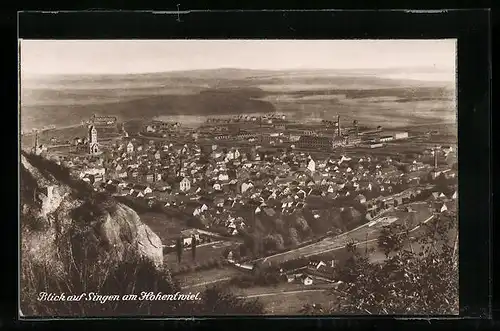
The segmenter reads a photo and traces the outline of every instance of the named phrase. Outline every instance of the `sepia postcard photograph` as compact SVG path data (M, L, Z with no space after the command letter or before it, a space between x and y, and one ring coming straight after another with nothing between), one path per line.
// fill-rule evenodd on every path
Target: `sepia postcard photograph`
M36 40L20 39L19 44L20 299L19 313L22 318L132 316L177 317L195 316L418 315L457 315L459 311L456 39L402 40Z

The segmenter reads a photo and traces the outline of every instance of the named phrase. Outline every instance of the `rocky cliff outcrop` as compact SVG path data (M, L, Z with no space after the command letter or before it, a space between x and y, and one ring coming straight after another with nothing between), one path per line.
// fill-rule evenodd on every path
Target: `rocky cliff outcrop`
M116 202L113 198L96 192L80 183L70 177L62 167L39 156L24 154L21 157L21 224L22 260L49 267L52 274L59 274L63 276L69 265L80 259L88 264L98 265L104 261L121 262L136 258L145 258L151 261L158 267L162 266L163 256L161 239L147 225L143 224L135 211L124 205Z

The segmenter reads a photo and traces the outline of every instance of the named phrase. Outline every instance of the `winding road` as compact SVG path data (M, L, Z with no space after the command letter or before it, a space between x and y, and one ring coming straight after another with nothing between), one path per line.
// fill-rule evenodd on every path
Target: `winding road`
M323 250L321 251L315 252L311 254L306 254L305 257L326 253L333 251L342 249L346 248L347 245L343 245L345 246L341 246ZM417 230L424 224L425 224L434 218L434 214L412 229L407 232L411 233ZM355 246L357 246L373 242L375 242L379 239L378 238L372 239L354 243ZM404 231L401 232L397 234L403 234L406 232Z
M343 248L346 246L338 246L324 250L314 250L315 247L327 246L331 246L334 242L339 240L344 239L350 234L355 232L368 226L372 222L367 222L353 229L338 235L334 237L326 238L320 241L301 247L284 252L258 259L253 261L253 263L262 261L263 263L270 262L274 260L281 260L278 258L288 255L295 255L295 257L298 257L297 253L301 251L313 250L315 251L311 253L307 253L302 256L306 257L318 254L323 252L327 252ZM387 213L393 210L393 206L379 215L372 221L376 221L382 217ZM288 259L283 259L285 260L280 262L286 261Z

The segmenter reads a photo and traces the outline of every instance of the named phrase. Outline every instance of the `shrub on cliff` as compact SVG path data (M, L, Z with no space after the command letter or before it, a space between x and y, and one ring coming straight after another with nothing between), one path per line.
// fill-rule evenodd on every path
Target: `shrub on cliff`
M66 295L86 293L88 299L91 292L101 295L116 295L120 297L124 295L133 294L140 296L141 292L169 294L182 293L189 294L189 291L182 291L178 283L174 280L166 269L158 269L148 260L138 259L134 261L120 263L115 265L103 262L93 266L82 264L75 267L70 276L60 278L54 275L50 268L23 262L21 277L21 311L26 316L170 316L216 315L239 314L263 314L263 305L256 300L246 300L238 298L231 292L226 289L218 287L212 287L199 294L199 301L170 301L124 300L110 301L103 303L96 301L88 301L84 299L78 302L62 301L37 301L38 296L43 292L56 294L65 293ZM92 273L84 272L88 268Z

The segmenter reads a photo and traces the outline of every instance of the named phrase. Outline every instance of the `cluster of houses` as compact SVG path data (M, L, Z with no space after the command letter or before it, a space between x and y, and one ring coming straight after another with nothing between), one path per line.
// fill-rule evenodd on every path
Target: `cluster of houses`
M457 211L458 190L454 190L452 193L448 194L441 192L432 192L431 196L429 199L430 206L434 213L444 213L448 211Z
M265 214L271 218L275 213L290 214L303 209L310 197L331 200L348 198L367 205L373 214L378 205L374 199L398 193L401 187L418 185L429 166L415 160L408 166L409 172L403 172L398 163L389 158L377 158L369 156L356 158L345 156L316 160L307 153L291 150L280 151L259 149L255 147L244 150L236 148L224 148L214 145L204 148L196 144L177 145L152 141L144 143L132 140L126 142L118 142L98 157L86 156L73 157L63 161L76 175L99 189L106 190L116 195L146 199L150 204L159 203L166 207L176 208L193 217L200 219L207 228L214 226L226 228L227 233L236 235L245 224L236 214L242 206L252 206L254 214Z
M313 284L315 280L319 280L333 283L335 280L335 276L336 266L339 262L336 260L325 260L312 258L305 265L295 269L291 270L287 270L281 269L280 271L281 275L285 278L288 283L300 283L304 285L308 286Z
M180 123L176 122L171 123L171 122L156 121L152 121L150 124L145 127L145 131L149 133L160 133L171 132L175 132L181 127Z

